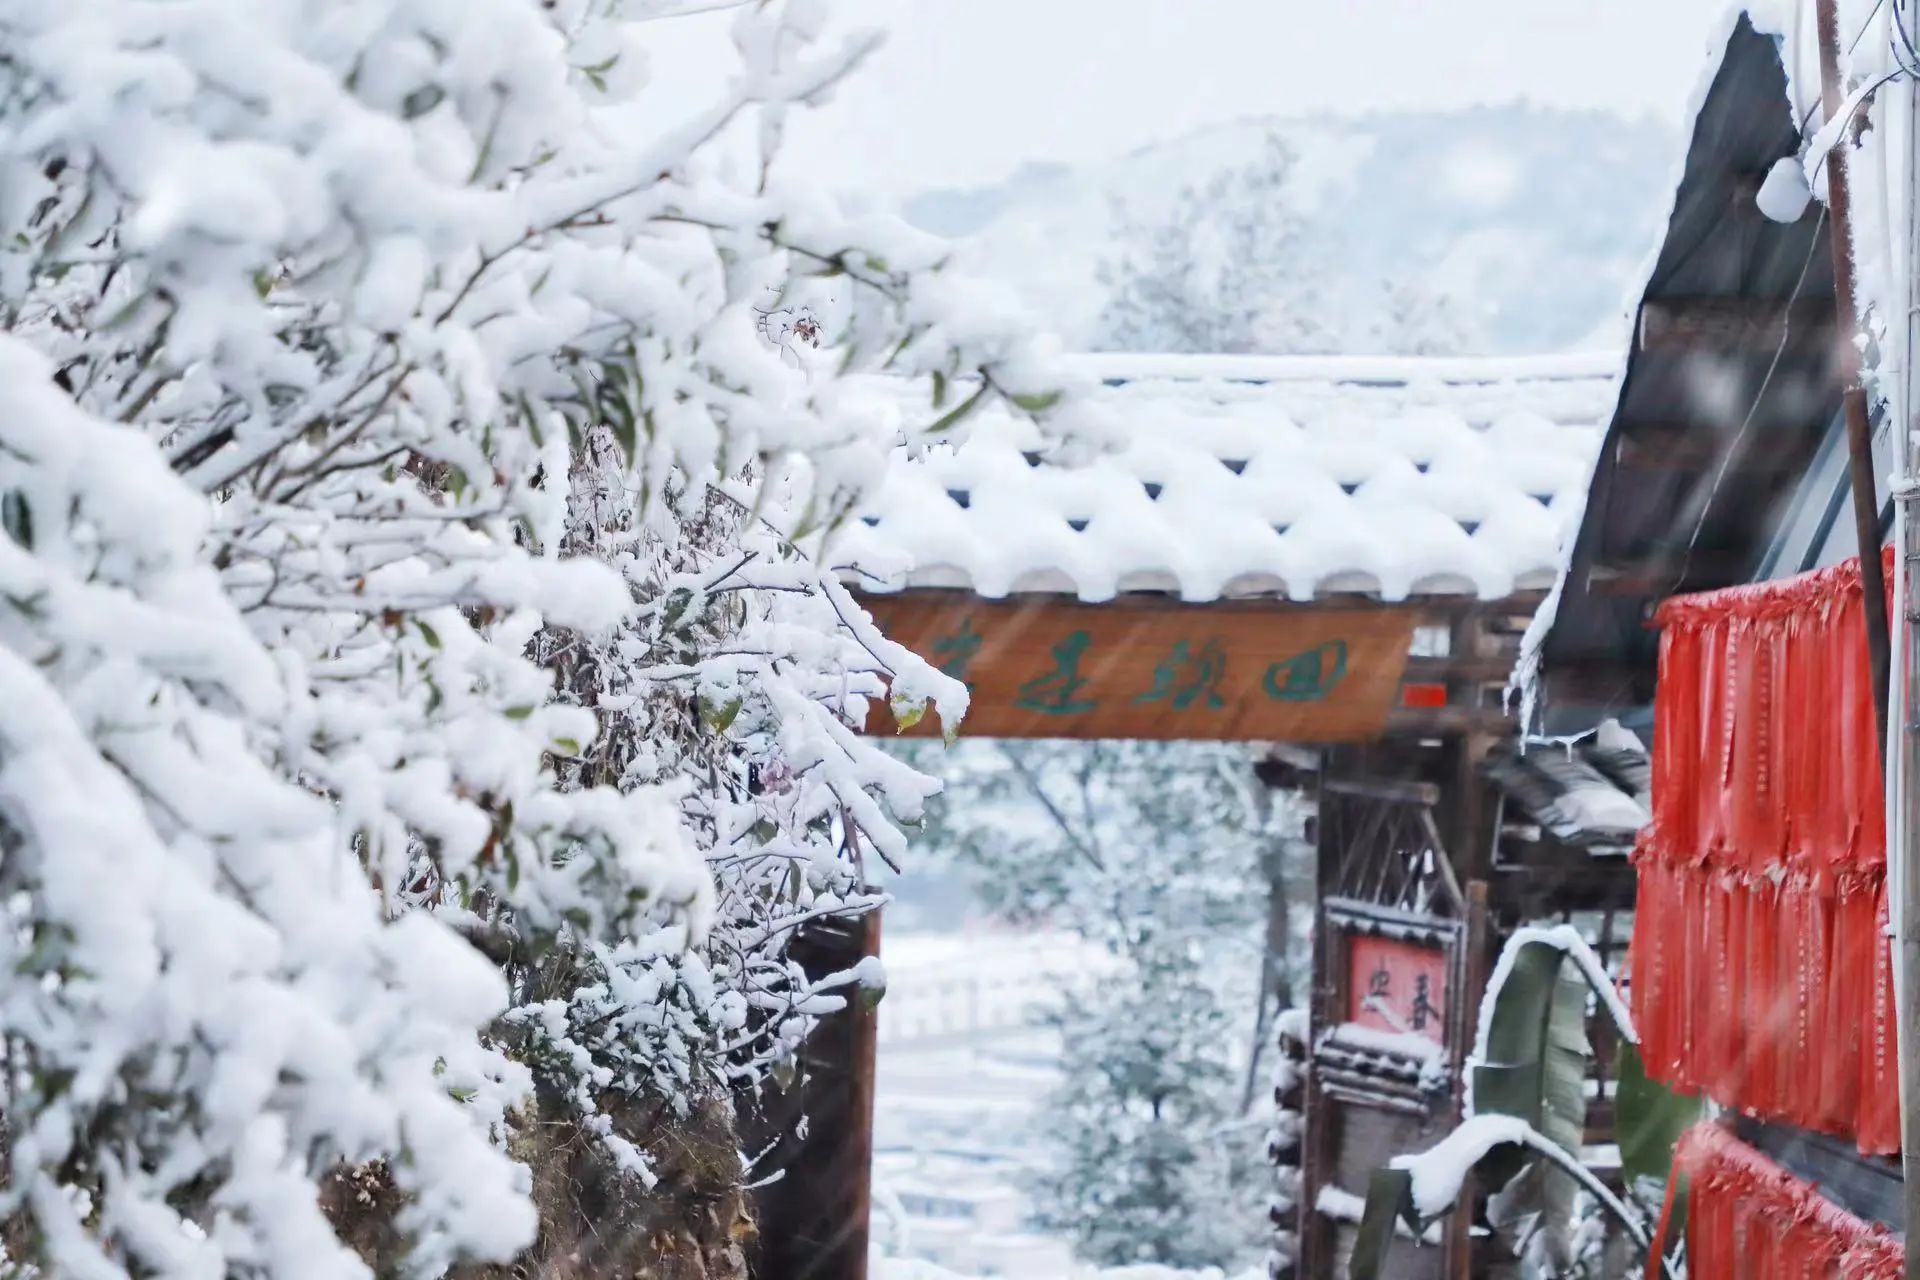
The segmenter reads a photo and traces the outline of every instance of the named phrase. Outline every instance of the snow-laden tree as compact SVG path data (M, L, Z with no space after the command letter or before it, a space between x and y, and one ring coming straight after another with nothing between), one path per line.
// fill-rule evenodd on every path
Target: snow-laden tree
M1295 154L1283 137L1269 133L1255 156L1236 166L1222 168L1203 184L1184 188L1166 210L1145 211L1114 202L1112 239L1119 251L1098 265L1098 279L1110 292L1100 318L1099 346L1112 350L1233 354L1330 350L1337 340L1305 254L1306 224L1294 205Z
M1243 1117L1235 1108L1239 1082L1234 1050L1244 1045L1244 1026L1219 991L1221 975L1213 971L1218 940L1187 938L1178 943L1151 938L1137 948L1117 981L1083 980L1064 993L1049 1019L1062 1032L1062 1075L1038 1126L1049 1147L1043 1171L1033 1181L1040 1225L1073 1239L1079 1255L1099 1265L1154 1264L1181 1268L1228 1267L1248 1260L1267 1236L1263 1117Z
M966 692L877 634L831 574L830 540L893 445L965 428L960 409L1003 394L1073 442L1093 427L997 298L943 272L941 247L771 177L783 120L853 70L873 39L828 43L820 3L752 0L737 12L738 75L713 104L642 101L652 4L583 0L9 0L0 10L0 573L0 678L0 865L8 922L0 1002L6 1094L0 1213L12 1259L62 1276L366 1274L315 1190L342 1167L373 1168L392 1197L378 1267L434 1275L460 1258L507 1259L541 1233L516 1137L536 1121L571 1120L641 1189L655 1175L632 1113L686 1115L772 1063L864 973L809 985L783 952L806 919L869 910L857 864L868 849L890 857L933 786L852 734L867 696L963 709ZM932 379L926 419L908 424L862 407L848 376L879 368Z
M1167 205L1114 200L1109 238L1117 249L1098 264L1097 279L1107 290L1095 340L1102 350L1218 354L1460 354L1470 350L1481 327L1456 300L1415 281L1381 281L1376 289L1345 287L1318 258L1329 238L1314 226L1298 185L1296 151L1282 134L1268 131L1253 154L1176 193Z
M1269 876L1300 878L1292 805L1267 801L1246 746L1118 742L962 743L946 751L916 744L907 757L946 782L924 843L968 868L987 907L1006 920L1069 930L1108 948L1114 967L1065 990L1047 1017L1062 1035L1062 1080L1040 1120L1049 1157L1033 1188L1044 1225L1070 1235L1088 1261L1228 1266L1260 1248L1268 1232L1264 1137L1270 1116L1252 1109L1247 1077L1257 1072L1252 1043L1268 1037L1272 1004L1285 996L1273 980L1304 960L1304 919L1270 929Z
M484 1052L472 1034L504 1001L501 978L449 933L417 914L386 926L326 804L281 775L251 743L252 730L295 711L285 672L248 629L203 555L208 505L174 479L158 449L135 432L88 417L55 388L44 359L8 338L0 349L0 484L6 506L0 660L7 710L0 718L0 873L7 909L0 1002L5 1035L8 1246L64 1275L353 1270L315 1210L307 1163L324 1151L341 1160L408 1151L402 1177L417 1193L404 1221L423 1260L512 1250L533 1226L513 1168L487 1140L499 1110L483 1099L470 1117L435 1075L514 1086L519 1072Z

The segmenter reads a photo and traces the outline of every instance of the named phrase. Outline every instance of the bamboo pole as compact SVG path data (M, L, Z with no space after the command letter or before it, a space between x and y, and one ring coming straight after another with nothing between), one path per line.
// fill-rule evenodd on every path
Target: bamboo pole
M1889 632L1882 565L1879 513L1871 445L1871 426L1861 376L1861 352L1851 339L1857 328L1856 295L1851 235L1848 150L1851 144L1850 131L1843 129L1827 161L1830 220L1830 239L1837 314L1835 356L1842 383L1853 512L1858 543L1869 661L1875 696L1874 707L1881 738L1885 738L1889 684ZM1826 119L1832 121L1846 104L1841 80L1837 0L1817 0L1823 108Z

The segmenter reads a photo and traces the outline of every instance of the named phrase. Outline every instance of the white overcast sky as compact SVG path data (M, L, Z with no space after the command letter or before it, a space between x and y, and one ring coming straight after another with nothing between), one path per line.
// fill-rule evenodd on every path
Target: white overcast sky
M897 193L993 181L1027 161L1091 161L1241 116L1445 107L1524 100L1555 106L1602 108L1679 120L1726 0L834 0L840 26L888 28L887 46L826 107L792 129L789 158L829 185ZM694 89L729 67L724 14L664 20L648 36L657 90Z

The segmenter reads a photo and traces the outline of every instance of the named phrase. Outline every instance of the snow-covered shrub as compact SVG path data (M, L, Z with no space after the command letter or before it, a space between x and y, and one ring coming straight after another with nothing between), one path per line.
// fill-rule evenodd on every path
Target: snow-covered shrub
M962 709L965 692L878 635L832 575L831 539L894 444L964 427L946 402L953 380L1011 398L1067 441L1089 434L1074 397L993 299L943 273L941 247L768 177L782 119L851 72L872 38L829 44L820 3L752 0L734 23L742 67L720 102L642 102L650 4L570 0L10 0L0 11L0 399L6 706L0 713L0 850L12 959L1 981L8 1249L65 1275L365 1273L318 1207L314 1186L341 1165L378 1159L402 1196L393 1266L432 1275L462 1256L506 1259L536 1233L526 1173L503 1155L535 1077L642 1182L648 1158L608 1117L641 1092L682 1113L775 1063L863 972L810 985L783 951L805 920L870 909L857 865L864 849L891 856L930 787L850 731L871 695ZM848 376L880 368L931 379L926 420L911 425L861 408ZM769 341L760 312L820 304L830 318L802 343Z
M0 1207L28 1218L11 1241L73 1274L275 1272L299 1265L353 1267L320 1215L310 1183L314 1160L395 1156L399 1183L415 1193L403 1221L423 1262L511 1251L533 1227L518 1173L487 1141L498 1110L462 1108L437 1075L514 1087L523 1073L482 1050L473 1033L505 1003L504 985L480 958L422 915L385 924L324 803L278 774L249 743L250 729L290 714L298 697L201 559L208 505L174 479L158 449L134 432L87 417L55 387L45 360L8 338L0 348L0 483L7 535L1 542L0 875L7 915L0 950L0 1030L4 1031L8 1176Z

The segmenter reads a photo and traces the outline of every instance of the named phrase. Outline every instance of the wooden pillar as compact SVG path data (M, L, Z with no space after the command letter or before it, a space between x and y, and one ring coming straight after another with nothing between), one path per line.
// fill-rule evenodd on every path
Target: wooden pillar
M1492 934L1489 907L1489 887L1486 879L1472 879L1466 885L1466 924L1462 953L1463 994L1461 1002L1462 1016L1456 1033L1449 1064L1458 1082L1478 1027L1481 1001L1490 973L1490 943ZM1472 1175L1464 1182L1457 1207L1448 1225L1449 1273L1455 1280L1471 1280L1473 1259L1472 1221L1477 1193ZM1457 1124L1462 1118L1464 1095L1456 1092L1454 1118Z
M760 1098L763 1131L782 1135L758 1172L762 1178L776 1171L781 1175L756 1193L760 1248L753 1274L757 1280L866 1280L870 1214L877 1015L850 987L848 1008L822 1019L800 1054L803 1079L785 1094L767 1089ZM863 957L879 955L880 915L874 911L858 921L811 927L795 940L791 953L812 979L849 969ZM803 1114L808 1121L805 1138L795 1132Z
M1315 922L1307 1004L1310 1020L1304 1100L1298 1231L1299 1251L1298 1276L1306 1278L1332 1275L1333 1243L1329 1226L1317 1210L1316 1201L1335 1148L1331 1124L1334 1111L1322 1093L1312 1062L1311 1040L1324 1025L1329 1011L1335 1007L1334 974L1331 962L1332 945L1319 909L1338 884L1340 863L1339 832L1328 820L1321 783L1342 757L1353 753L1355 748L1329 748L1309 793L1313 802L1311 838L1316 852Z

